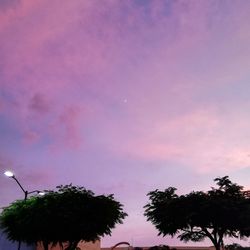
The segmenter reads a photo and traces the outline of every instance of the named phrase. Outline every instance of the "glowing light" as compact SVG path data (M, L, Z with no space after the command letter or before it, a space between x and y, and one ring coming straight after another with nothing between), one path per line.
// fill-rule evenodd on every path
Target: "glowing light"
M5 176L9 177L13 177L14 176L13 172L9 171L6 171L4 172Z

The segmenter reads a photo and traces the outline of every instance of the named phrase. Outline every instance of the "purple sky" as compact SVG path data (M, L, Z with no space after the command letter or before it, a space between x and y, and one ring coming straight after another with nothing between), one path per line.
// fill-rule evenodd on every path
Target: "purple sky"
M27 189L50 189L59 184L72 184L84 186L98 194L114 193L116 198L124 204L124 209L129 215L122 225L113 230L112 236L102 239L102 246L110 246L120 241L128 241L135 246L160 244L179 245L178 240L158 237L155 229L143 216L143 207L147 202L146 194L151 190L175 186L180 194L196 190L206 190L212 186L214 177L228 175L235 182L249 188L250 158L250 1L212 0L203 1L131 0L73 0L0 0L0 172L10 168ZM15 183L2 175L0 179L0 206L6 206L12 201L24 196Z

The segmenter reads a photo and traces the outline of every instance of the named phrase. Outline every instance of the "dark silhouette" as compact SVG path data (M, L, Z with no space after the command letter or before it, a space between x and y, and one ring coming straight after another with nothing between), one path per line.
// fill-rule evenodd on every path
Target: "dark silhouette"
M231 182L227 176L213 180L217 183L217 188L213 188L207 192L199 191L180 196L175 193L176 189L172 187L167 188L165 191L154 190L148 194L150 201L145 207L145 215L149 221L151 221L163 236L169 235L173 236L177 234L179 239L185 242L188 241L201 241L206 238L210 239L217 250L219 250L224 247L223 237L232 237L241 238L250 236L250 197L243 191L243 187Z
M111 230L117 223L121 223L127 214L123 212L122 205L114 199L113 195L104 196L104 195L95 196L93 192L82 187L67 185L57 187L57 191L46 191L45 196L35 197L29 197L26 201L20 200L14 202L9 207L5 208L0 216L0 224L10 240L17 241L21 241L30 244L41 242L46 250L47 250L50 243L62 245L64 242L68 242L67 250L74 250L80 240L89 241L94 241L107 234L111 235Z

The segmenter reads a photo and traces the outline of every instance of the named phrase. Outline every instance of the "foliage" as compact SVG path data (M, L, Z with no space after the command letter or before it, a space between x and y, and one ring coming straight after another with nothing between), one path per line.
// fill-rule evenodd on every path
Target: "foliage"
M235 243L232 244L226 245L225 244L225 249L228 250L250 250L250 247L244 247L239 244Z
M75 249L80 240L89 241L94 241L106 234L111 235L111 230L117 223L121 223L127 214L123 212L121 204L114 199L113 195L105 196L103 195L95 196L93 192L82 187L67 185L65 186L58 186L56 191L46 191L45 195L41 197L31 197L25 201L21 200L16 201L8 207L4 209L0 217L1 226L7 234L9 239L15 241L21 241L30 244L36 242L43 242L44 248L47 249L49 243L57 244L58 243L62 246L63 242L69 242L68 249Z
M133 250L143 250L143 248L141 247L133 247Z
M169 246L165 245L155 245L157 246L153 246L148 249L149 250L170 250L171 248Z
M169 235L173 236L177 235L179 239L185 242L190 240L193 241L201 241L206 238L210 239L217 250L219 250L224 245L223 241L224 237L246 237L250 236L250 200L242 191L243 187L231 182L227 176L214 179L218 187L205 192L200 191L178 196L176 193L176 189L172 187L167 188L165 191L154 190L148 194L150 201L145 207L145 212L144 214L148 220L152 222L158 230L163 236Z

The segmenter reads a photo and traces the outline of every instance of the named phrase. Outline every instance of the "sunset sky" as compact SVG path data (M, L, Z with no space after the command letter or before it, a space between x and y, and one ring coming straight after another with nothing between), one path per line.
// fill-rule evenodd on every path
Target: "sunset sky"
M174 186L180 195L195 190L206 190L214 185L213 178L229 175L230 179L250 189L250 0L209 0L205 1L197 0L73 0L0 0L0 171L12 170L26 189L51 189L60 184L70 184L84 186L98 194L114 194L117 200L124 204L124 209L129 215L122 225L117 226L111 237L102 238L102 246L111 246L120 241L127 241L136 246L161 244L183 245L176 239L158 237L155 229L143 216L143 207L147 202L147 192ZM14 181L0 174L0 207L6 206L14 200L23 198L22 192Z

